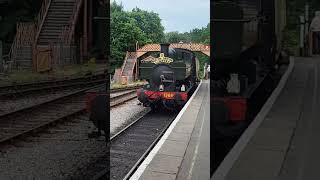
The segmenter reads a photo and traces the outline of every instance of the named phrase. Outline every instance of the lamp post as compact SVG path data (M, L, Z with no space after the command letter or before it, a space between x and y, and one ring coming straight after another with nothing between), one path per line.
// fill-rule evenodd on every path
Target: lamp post
M305 32L304 34L305 28L305 18L302 14L300 17L300 55L302 56L304 55L303 50L304 52L304 38Z
M3 63L4 65L3 60L3 51L2 40L0 40L0 72L3 71Z
M3 71L3 63L4 65L3 60L3 47L2 40L0 40L0 72ZM2 21L2 16L0 16L0 21Z

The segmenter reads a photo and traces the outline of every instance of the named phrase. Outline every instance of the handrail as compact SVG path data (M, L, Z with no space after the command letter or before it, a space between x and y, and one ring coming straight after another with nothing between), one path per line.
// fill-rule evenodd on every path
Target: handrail
M73 32L74 34L75 25L79 15L79 12L83 3L83 0L75 0L75 4L73 8L73 12L68 24L68 25L62 33L62 39L65 44L70 44L72 40Z
M59 36L59 39L61 43L67 44L66 40L67 38L68 30L68 26L64 26L63 25L62 30Z
M125 62L124 62L122 67L121 70L121 76L122 76L125 66L127 63L128 56L129 52L127 50L125 58Z
M134 52L134 56L133 57L134 61L133 64L134 64L131 70L131 72L133 72L135 67L135 63L137 63L137 54L138 53Z
M16 35L10 49L9 54L11 61L15 62L16 57L17 53L17 49L24 45L31 45L34 43L35 31L35 24L33 23L17 23L16 28Z
M35 39L36 43L37 41L39 36L43 25L44 23L45 18L49 9L51 2L51 0L43 0L43 2L40 10L38 15L37 22L37 33Z

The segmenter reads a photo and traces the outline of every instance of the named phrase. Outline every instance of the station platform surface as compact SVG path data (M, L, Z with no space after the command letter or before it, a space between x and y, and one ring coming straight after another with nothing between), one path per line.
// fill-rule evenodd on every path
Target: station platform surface
M266 103L256 118L240 138L234 147L226 157L211 179L218 180L222 179L231 180L313 180L320 179L319 167L320 157L320 87L320 58L292 58L290 65L286 73L282 78L278 86Z
M161 139L149 154L148 156L133 175L130 179L151 180L172 180L179 179L183 180L188 179L210 179L210 101L209 80L203 80L200 84L194 94L180 112Z

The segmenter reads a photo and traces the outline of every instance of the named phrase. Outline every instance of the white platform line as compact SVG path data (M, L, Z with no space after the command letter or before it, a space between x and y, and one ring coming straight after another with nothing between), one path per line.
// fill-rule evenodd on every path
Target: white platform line
M160 149L163 144L168 137L169 136L176 125L180 120L182 116L194 98L197 93L199 89L202 84L202 81L201 81L196 90L186 104L179 113L175 119L169 127L165 133L159 141L146 158L141 164L135 172L131 177L130 180L138 180L141 176L154 157Z
M278 85L272 94L262 108L258 114L247 129L242 135L231 150L213 175L211 179L212 180L224 180L226 176L234 164L237 159L238 159L240 154L246 146L247 144L254 134L256 130L265 118L271 109L274 103L277 99L285 85L293 69L294 65L294 60L292 56L290 59L290 64L287 70L281 79Z

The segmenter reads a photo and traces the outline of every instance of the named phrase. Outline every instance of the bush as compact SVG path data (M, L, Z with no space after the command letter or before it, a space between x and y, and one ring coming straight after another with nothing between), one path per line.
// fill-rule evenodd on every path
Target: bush
M299 53L299 31L294 29L286 29L284 32L283 46L285 51L291 56L297 56Z

